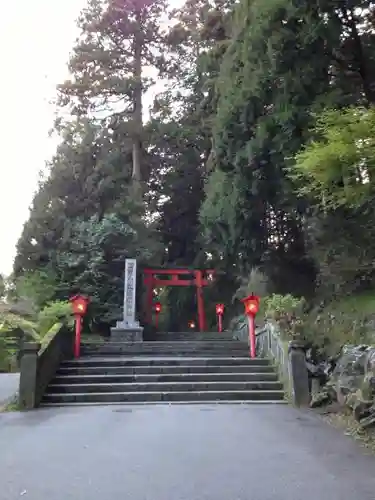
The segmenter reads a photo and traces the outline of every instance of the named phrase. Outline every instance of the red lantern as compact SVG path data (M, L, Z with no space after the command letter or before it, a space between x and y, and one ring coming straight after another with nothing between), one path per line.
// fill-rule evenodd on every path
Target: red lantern
M220 303L216 304L216 314L219 315L223 315L224 311L224 304Z
M72 306L73 313L75 317L75 336L74 355L77 359L80 355L81 332L82 320L83 317L86 313L89 302L89 298L81 295L76 295L70 298L70 302Z
M244 303L245 310L245 314L248 315L252 315L254 316L258 313L259 309L259 297L252 294L240 301Z
M221 334L222 330L222 318L224 311L224 304L220 303L219 303L217 304L216 305L216 312L218 323L218 330Z
M188 325L190 329L194 329L196 326L194 321L190 321L188 324Z
M159 317L159 315L162 309L162 306L160 302L156 302L154 305L155 317L155 325L156 329L158 329Z
M245 309L245 313L248 319L249 336L250 344L250 355L253 359L256 355L256 348L255 325L255 317L259 310L259 297L252 294L240 301L243 302Z
M77 295L70 298L70 301L72 305L73 313L74 315L83 316L86 314L88 305L89 304L89 300L86 296Z

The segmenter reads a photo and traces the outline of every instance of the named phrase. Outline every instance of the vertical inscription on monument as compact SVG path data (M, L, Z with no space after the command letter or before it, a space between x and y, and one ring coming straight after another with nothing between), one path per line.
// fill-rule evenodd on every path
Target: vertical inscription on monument
M125 288L126 286L125 293L124 316L127 321L134 321L135 309L134 299L135 293L135 260L126 259L125 282Z

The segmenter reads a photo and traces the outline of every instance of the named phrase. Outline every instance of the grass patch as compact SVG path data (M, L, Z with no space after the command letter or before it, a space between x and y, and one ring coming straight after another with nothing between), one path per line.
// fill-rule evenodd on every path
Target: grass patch
M9 402L2 406L0 404L0 412L7 412L20 411L18 399L18 395L15 395Z
M346 314L355 313L365 315L370 315L375 314L375 290L368 290L370 291L363 292L359 294L355 294L351 295L345 297L340 300L333 302L327 306L327 310L333 313L342 313Z

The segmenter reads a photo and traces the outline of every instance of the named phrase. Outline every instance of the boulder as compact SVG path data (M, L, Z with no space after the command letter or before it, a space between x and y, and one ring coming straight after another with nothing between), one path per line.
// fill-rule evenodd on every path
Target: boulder
M342 405L350 407L356 420L364 427L368 427L375 424L375 347L366 345L354 346L344 346L336 362L336 365L331 374L328 381L317 396L311 401L311 407L315 407L335 401Z

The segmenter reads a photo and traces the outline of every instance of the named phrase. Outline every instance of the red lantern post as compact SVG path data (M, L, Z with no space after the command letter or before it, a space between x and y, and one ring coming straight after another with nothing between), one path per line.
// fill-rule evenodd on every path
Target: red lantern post
M245 309L245 313L248 319L249 334L250 346L250 354L251 358L256 358L256 347L255 324L255 317L259 310L259 297L252 294L240 301L243 302Z
M221 334L222 330L222 319L224 311L224 304L220 303L219 303L217 304L216 305L216 312L218 323L218 330Z
M79 358L80 354L81 335L82 321L83 316L86 314L89 301L87 297L81 295L77 295L70 298L70 301L72 305L73 312L75 319L75 335L74 354L75 358Z
M159 317L160 312L161 314L162 306L160 302L156 302L154 305L155 315L155 325L156 329L158 329Z

